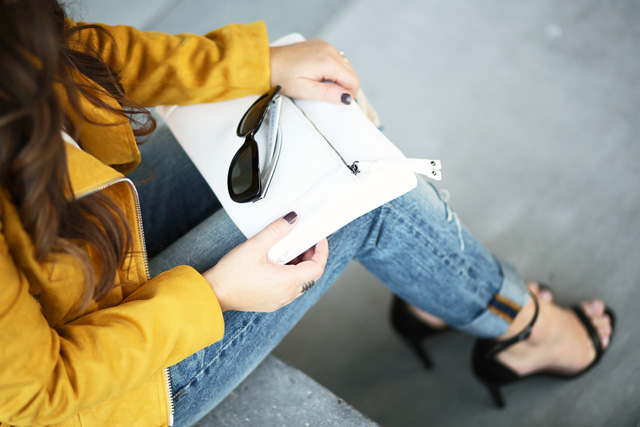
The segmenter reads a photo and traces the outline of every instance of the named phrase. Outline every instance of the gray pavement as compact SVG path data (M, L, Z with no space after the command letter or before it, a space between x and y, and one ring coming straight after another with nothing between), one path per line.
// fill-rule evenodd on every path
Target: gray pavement
M391 331L386 318L390 295L385 287L355 263L275 351L279 357L304 371L382 426L514 426L638 426L640 419L640 337L638 305L640 298L640 176L639 159L640 73L640 3L635 1L519 1L426 0L292 1L210 1L200 0L112 1L86 0L85 19L115 23L122 22L157 31L202 33L226 23L265 19L273 39L292 31L327 39L343 50L360 74L365 90L383 118L386 133L407 155L442 159L445 177L440 187L448 190L459 217L496 254L516 264L526 278L545 281L553 287L558 301L569 304L598 294L617 312L618 325L611 349L597 369L574 381L535 379L505 388L508 406L503 412L493 408L485 390L473 379L468 360L473 340L457 332L435 338L429 344L437 367L427 373Z

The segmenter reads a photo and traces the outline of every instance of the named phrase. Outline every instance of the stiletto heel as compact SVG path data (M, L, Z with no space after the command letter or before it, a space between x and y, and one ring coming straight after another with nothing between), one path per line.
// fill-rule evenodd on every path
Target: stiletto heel
M414 351L425 367L427 369L433 369L433 364L432 360L428 351L424 346L423 341L417 339L405 338L406 341L410 348Z
M500 390L500 386L493 384L486 383L486 385L494 401L494 402L498 408L503 408L506 406L506 402L505 402L501 391Z
M415 353L426 369L433 369L433 362L426 347L425 342L426 338L451 329L446 326L442 328L435 328L425 323L414 316L409 310L408 304L394 294L392 301L390 314L390 318L392 326L396 332L407 344L411 349Z
M574 374L566 374L561 372L547 371L540 371L521 376L497 360L496 355L517 343L528 339L539 314L539 305L536 295L531 295L535 305L535 311L532 319L525 329L518 335L506 340L477 339L472 354L472 364L475 375L487 388L496 406L501 409L507 405L500 388L505 385L513 383L536 376L550 376L565 379L575 378L585 373L598 363L605 351L603 348L596 330L588 317L579 306L574 306L573 310L588 333L594 346L596 355L593 361L582 370ZM605 312L610 318L612 331L615 325L615 316L610 309L606 307ZM610 341L613 336L613 332Z

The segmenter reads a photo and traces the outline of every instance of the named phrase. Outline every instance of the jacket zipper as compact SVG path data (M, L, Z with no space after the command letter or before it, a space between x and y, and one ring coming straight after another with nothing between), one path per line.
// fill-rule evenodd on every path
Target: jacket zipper
M164 380L167 392L167 394L169 413L168 425L173 427L174 419L174 405L172 395L172 389L169 371L169 368L163 368L163 374Z
M122 177L110 181L100 186L75 197L79 199L99 192L113 185L123 182L128 183L132 190L134 195L136 216L139 236L142 248L144 272L146 281L150 281L150 275L147 256L145 238L143 228L142 217L139 196L134 184L129 178ZM163 368L163 379L166 387L169 418L168 419L168 425L173 427L174 417L174 407L172 395L172 390L169 371L169 368Z

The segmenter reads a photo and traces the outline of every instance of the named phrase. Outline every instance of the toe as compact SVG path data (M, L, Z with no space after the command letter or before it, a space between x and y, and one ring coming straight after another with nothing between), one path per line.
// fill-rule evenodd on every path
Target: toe
M592 300L585 301L579 304L586 315L592 318L603 317L605 309L605 305L602 300L598 299L594 299Z
M604 314L603 316L596 318L592 319L594 326L598 333L603 349L607 348L609 343L612 332L611 322L608 315Z
M589 318L597 332L603 349L607 348L609 344L612 331L611 319L605 312L605 304L600 299L592 299L594 300L584 301L580 305L583 311Z

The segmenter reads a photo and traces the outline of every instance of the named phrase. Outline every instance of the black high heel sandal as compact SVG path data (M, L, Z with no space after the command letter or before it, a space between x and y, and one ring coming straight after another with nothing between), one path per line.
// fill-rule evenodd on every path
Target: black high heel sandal
M530 335L539 313L539 304L536 296L532 294L535 305L535 312L533 318L524 330L518 335L507 340L477 339L472 354L472 363L474 372L477 377L487 388L497 408L504 408L506 404L500 388L505 385L514 383L521 380L537 376L548 376L565 379L573 379L585 373L598 363L605 351L602 347L598 334L588 317L579 306L572 307L578 318L584 326L590 337L595 348L596 355L593 361L582 370L574 374L565 374L560 372L546 371L540 371L521 376L516 373L496 359L497 354L517 343L526 340ZM605 308L605 313L610 316L612 332L609 345L611 344L615 322L615 315L609 308Z
M426 369L433 369L433 363L425 344L425 340L429 337L452 329L447 326L440 328L435 328L425 323L416 317L410 312L408 303L394 295L392 301L390 314L390 318L392 326L396 332L416 354Z

